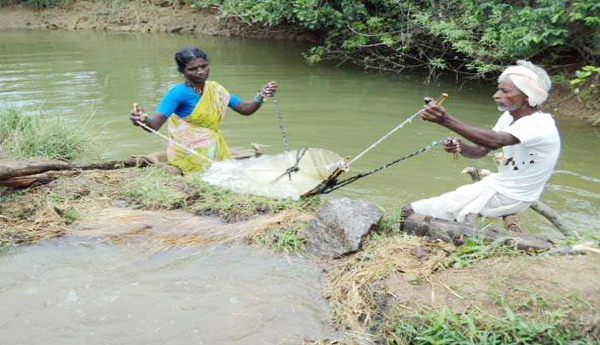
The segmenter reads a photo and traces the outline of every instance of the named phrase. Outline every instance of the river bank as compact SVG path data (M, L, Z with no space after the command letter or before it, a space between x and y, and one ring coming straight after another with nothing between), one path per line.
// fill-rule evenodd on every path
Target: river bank
M232 20L222 20L209 10L200 10L184 6L177 7L169 5L165 6L158 6L151 3L134 1L126 2L76 1L70 5L58 8L36 9L19 5L0 7L0 30L90 30L124 32L169 33L186 33L216 36L237 37L299 41L307 41L316 39L309 33L289 27L267 28L242 24Z
M76 1L70 5L58 8L36 9L19 5L0 7L0 30L89 30L123 32L172 33L185 33L215 36L252 38L274 40L317 42L318 38L315 33L291 27L263 27L241 23L232 19L222 20L209 10L192 8L188 6L156 5L152 3L135 1L127 2ZM574 117L583 119L595 126L600 125L600 105L596 102L583 99L574 93L566 83L556 84L545 108L559 116Z

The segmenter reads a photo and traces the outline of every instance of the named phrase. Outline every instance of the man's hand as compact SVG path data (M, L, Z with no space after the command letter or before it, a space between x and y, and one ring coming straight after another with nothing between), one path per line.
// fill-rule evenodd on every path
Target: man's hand
M427 97L424 99L426 103L420 115L423 120L437 123L439 124L443 122L445 117L447 113L446 109L442 106L437 104L433 99Z
M450 153L461 154L463 145L461 139L460 139L453 137L449 137L444 141L444 145L443 147L446 152Z

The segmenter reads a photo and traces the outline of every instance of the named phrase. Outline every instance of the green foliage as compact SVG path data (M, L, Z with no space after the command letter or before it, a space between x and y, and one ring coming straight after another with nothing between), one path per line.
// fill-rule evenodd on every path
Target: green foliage
M594 66L588 65L575 72L575 77L569 82L574 88L575 86L574 92L584 98L592 99L593 98L597 99L600 95L600 88L599 84L600 80L600 66Z
M202 181L200 174L191 174L189 182L192 187L197 191L194 202L190 205L189 209L200 214L215 214L227 221L235 221L244 220L258 214L274 213L285 209L308 210L312 210L322 203L318 197L303 199L296 201L285 199L274 199L258 196L240 194L224 189L212 186Z
M403 217L402 210L398 209L390 213L384 211L384 216L380 221L378 225L381 230L393 232L399 232L403 221Z
M313 0L271 0L261 1L239 0L195 0L194 6L218 8L221 16L237 18L245 22L267 26L284 25L300 26L314 31L323 38L322 43L310 49L306 55L308 62L319 62L326 58L342 59L355 62L365 67L399 72L406 68L428 68L433 75L448 71L466 73L478 77L483 77L518 59L527 58L547 64L558 64L575 61L591 62L599 59L598 44L600 33L600 5L597 1L577 0L573 1L557 0L518 1L482 0L417 1L413 0L378 0L360 1L338 0L321 1Z
M11 156L26 158L39 157L69 161L76 159L89 148L91 139L87 133L88 127L81 121L73 121L60 116L45 118L35 115L27 115L18 109L10 108L0 109L0 138L2 138L2 150L6 150Z

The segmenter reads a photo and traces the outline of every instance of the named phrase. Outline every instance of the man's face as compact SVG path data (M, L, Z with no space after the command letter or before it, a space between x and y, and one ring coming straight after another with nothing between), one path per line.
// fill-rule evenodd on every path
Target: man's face
M511 80L507 78L505 81L499 83L497 91L494 93L493 98L497 105L499 111L507 111L511 112L519 109L528 104L528 97L523 93L513 84Z

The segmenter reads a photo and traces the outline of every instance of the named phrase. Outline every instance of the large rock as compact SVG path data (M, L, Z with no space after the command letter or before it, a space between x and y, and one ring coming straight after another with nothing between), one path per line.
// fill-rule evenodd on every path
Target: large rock
M347 198L342 198L333 200L326 204L317 214L315 218L311 220L304 233L307 243L308 249L312 252L325 256L335 258L356 251L361 248L362 242L365 236L375 224L379 222L383 216L382 212L378 207L363 200L354 200Z

